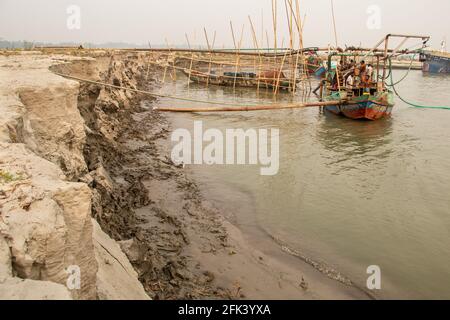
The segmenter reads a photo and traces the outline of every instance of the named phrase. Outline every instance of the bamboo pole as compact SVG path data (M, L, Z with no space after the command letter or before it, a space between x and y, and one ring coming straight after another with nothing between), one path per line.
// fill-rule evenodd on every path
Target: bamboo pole
M242 45L244 31L245 25L243 24L241 31L240 39L238 43L236 42L234 32L233 26L231 21L230 20L230 24L232 32L234 45L235 45L236 55L235 70L233 82L233 90L235 90L237 77L237 73L239 72L240 68L240 57L241 59L240 53L240 49Z
M166 64L165 64L163 76L162 83L165 83L166 76L167 72L168 58L170 56L167 56Z
M194 52L192 52L191 55L190 65L189 69L188 80L188 93L190 88L190 83L192 70L194 58ZM189 49L191 49L191 47L189 39L187 33L185 33L185 35Z
M377 65L376 75L377 91L378 92L379 92L379 88L380 89L378 84L380 75L380 58L381 57L377 56L377 62L376 67Z
M302 40L301 29L298 19L299 21L299 14L300 16L299 8L299 4L298 0L296 0L296 24L299 37L299 49L302 49ZM297 82L297 72L300 53L298 49L296 56L294 72L293 91L292 89L293 94L294 96L296 92ZM303 59L303 54L302 57Z
M252 40L254 48L258 47L255 45L255 41L256 33L253 26L250 16L248 16L248 19L250 23L250 28ZM253 61L253 69L256 73L257 67L257 62L258 60L256 55L255 54ZM259 82L258 80L257 87L258 85L257 91L257 95L259 92ZM256 52L259 57L260 53L259 50L256 50Z
M276 82L275 90L274 94L276 95L278 93L279 89L280 80L282 72L284 65L284 63L286 59L286 52L282 60L280 68L278 75L277 84Z
M212 63L212 59L214 48L215 48L216 40L216 36L217 34L215 30L214 33L213 40L211 50L212 55L211 56L211 60L210 60Z
M261 39L260 43L263 48L264 44L264 10L262 7L261 12Z
M303 80L308 80L309 85L311 88L311 81L308 75L307 62L305 58L304 51L304 40L303 36L304 18L302 21L301 15L300 4L300 0L296 0L296 17L299 39L299 51L297 51L297 54L296 71L298 67L298 57L301 61L301 73L300 73L302 78L301 81L304 90L306 93L306 82ZM299 57L299 53L300 53L300 57Z
M288 24L289 38L289 48L292 50L293 47L291 22L292 22L291 19L290 13L288 7L288 1L290 0L284 0L285 9L287 24Z
M293 41L293 16L292 11L291 0L284 0L286 16L287 21L288 25L289 35L289 47L292 53L294 44ZM293 58L294 57L290 56L290 61L291 67L293 64ZM291 76L292 76L291 80L293 80L293 71L291 68ZM289 89L291 89L291 81L289 81ZM289 11L288 5L290 6L290 10Z
M311 78L308 75L308 67L309 63L305 60L304 55L304 50L302 49L302 53L304 62L304 71L307 76L309 88L310 93L312 90ZM304 47L304 36L303 32L306 21L307 16L306 11L305 13L301 22L300 21L302 36L302 47L303 49Z
M148 77L150 68L150 61L151 53L148 54L147 66L146 77L146 81L148 81ZM151 50L151 45L149 40L148 43L149 47Z
M278 73L278 75L276 75L277 79L276 84L273 89L274 97L275 97L278 91L279 87L281 73L283 69L285 60L286 60L287 51L285 51L282 58L281 57L281 61L280 65L277 65L276 70ZM285 37L281 38L281 46L283 49L284 45L284 38Z
M333 0L330 0L331 2L332 17L333 21L334 32L336 44L336 50L338 47L338 40L336 24L334 9L334 4Z
M346 104L346 101L338 100L333 101L319 102L315 102L299 104L275 104L271 105L249 106L232 106L214 107L192 108L166 107L155 107L154 110L164 112L226 112L249 111L278 110L293 109L312 107L319 107L335 105L339 105Z
M272 21L273 25L274 43L274 54L275 52L273 64L276 66L278 62L277 55L278 48L277 37L277 21L278 9L278 5L277 0L272 0ZM275 78L273 80L273 82L275 82ZM275 91L275 86L274 88L274 93ZM275 74L274 73L274 78L275 76Z
M204 28L204 33L206 41L209 54L210 60L210 62L208 68L208 76L206 85L208 88L209 82L209 77L211 69L212 54L207 32L205 26Z
M236 63L234 76L233 83L233 91L235 90L236 84L237 71L238 67L239 59L239 52L238 45L236 41L233 25L231 20L230 22L230 26L233 40L234 47L236 51Z
M172 68L173 76L170 72L169 74L171 77L172 81L176 81L176 77L175 62L175 58L172 63ZM168 48L170 48L169 42L168 42L167 38L165 38L166 42ZM169 51L169 54L167 62L168 61L169 61L170 54L173 52Z
M241 50L243 43L244 36L245 24L242 25L242 26L240 38L238 46L238 52L239 62L238 67L239 67L238 71L242 70L241 69Z
M272 0L272 16L273 24L274 42L275 58L276 60L277 48L277 10L278 12L277 4L277 0Z
M302 70L302 74L301 72L302 77L306 77L309 81L309 85L311 88L311 82L309 78L310 77L307 77L307 71L306 66L303 49L304 49L303 40L303 34L304 22L306 18L306 12L303 21L303 23L300 14L300 9L299 0L296 0L296 15L294 16L294 20L296 24L298 30L299 38L299 49L296 54L297 56L297 61L298 59L299 51L301 52ZM294 10L292 4L292 0L289 3L292 11ZM297 70L298 65L297 67L298 62L296 62L296 66L295 70ZM305 92L306 90L306 85L305 87Z
M293 2L293 0L288 0L290 9L290 22L292 37L292 50L294 50L296 43L295 35L294 22L298 23L296 17L294 13ZM295 95L296 83L297 69L298 51L296 55L291 55L291 63L292 71L291 75L292 85L292 91L293 95Z
M255 30L250 16L248 16L248 17L253 35L254 44L259 54L258 76L257 85L257 93L259 93L260 83L261 76L262 60L260 53L257 36ZM255 70L256 72L256 67Z

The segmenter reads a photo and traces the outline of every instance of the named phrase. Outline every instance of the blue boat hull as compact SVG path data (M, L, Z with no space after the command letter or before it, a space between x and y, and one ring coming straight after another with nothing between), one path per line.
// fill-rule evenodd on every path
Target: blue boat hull
M425 56L425 60L423 63L423 70L424 72L435 73L450 73L450 57L432 54L426 54Z

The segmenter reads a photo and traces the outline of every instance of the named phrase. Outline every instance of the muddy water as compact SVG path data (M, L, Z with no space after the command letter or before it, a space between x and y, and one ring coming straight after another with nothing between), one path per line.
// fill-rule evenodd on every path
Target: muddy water
M359 122L324 113L315 108L311 109L218 114L172 114L173 126L192 129L194 120L203 120L204 128L280 128L280 171L273 177L259 175L259 166L188 166L206 194L232 220L251 235L263 236L262 230L281 239L294 249L339 270L357 284L365 288L368 265L379 265L382 273L382 289L374 293L381 298L450 298L450 110L414 109L396 99L396 106L391 118L375 122ZM450 105L450 76L426 76L415 70L398 87L399 92L409 100L429 105ZM259 100L265 104L273 102L272 94L261 92L259 98L253 90L236 90L213 87L187 86L186 79L179 76L178 81L164 85L160 92L197 98L240 103ZM158 103L162 106L203 106L190 103L163 100ZM278 99L282 102L301 99L285 95ZM395 71L394 77L399 80L405 71Z

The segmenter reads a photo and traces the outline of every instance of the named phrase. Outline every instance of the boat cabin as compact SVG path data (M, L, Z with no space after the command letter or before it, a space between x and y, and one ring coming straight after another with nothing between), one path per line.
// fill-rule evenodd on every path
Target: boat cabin
M328 63L325 81L325 92L332 92L339 93L342 97L349 98L367 95L374 95L385 90L384 82L383 80L386 75L386 68L385 64L381 62L382 54L366 54L359 52L347 52L345 53L333 53L328 56Z

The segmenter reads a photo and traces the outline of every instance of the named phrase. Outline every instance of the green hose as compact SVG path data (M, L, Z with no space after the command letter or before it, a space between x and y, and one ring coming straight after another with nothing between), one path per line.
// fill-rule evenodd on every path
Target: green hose
M394 83L390 84L385 84L388 86L392 87L402 82L409 74L412 68L413 63L416 55L415 55L411 57L411 60L410 65L407 72L401 79ZM390 66L389 75L383 80L385 80L392 76L392 69ZM391 60L389 60L391 67Z
M427 106L415 104L407 101L403 98L400 95L396 89L395 86L406 78L406 76L405 76L399 81L395 83L394 83L393 79L392 66L392 62L390 57L389 60L389 64L390 76L391 84L386 84L391 87L399 99L405 103L415 108L430 109L441 109L450 110L450 107L446 106ZM410 70L412 65L411 63ZM409 71L408 72L406 75L408 75Z

